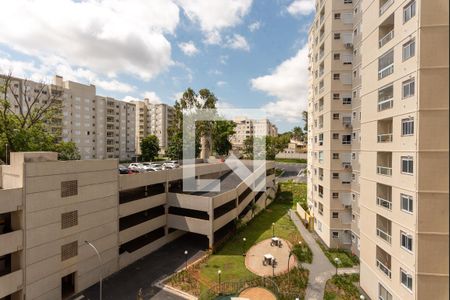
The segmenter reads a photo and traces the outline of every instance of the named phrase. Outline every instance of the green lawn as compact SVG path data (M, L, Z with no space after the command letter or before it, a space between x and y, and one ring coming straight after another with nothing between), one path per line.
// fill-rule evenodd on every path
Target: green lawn
M173 276L170 283L194 294L198 295L218 283L218 270L221 269L221 278L222 282L231 281L235 281L254 277L255 275L246 269L244 261L243 251L247 251L252 246L259 242L272 237L272 223L275 223L274 230L275 235L289 241L292 245L296 245L293 250L300 260L310 262L312 261L312 253L308 246L304 243L300 234L293 223L287 215L287 211L293 207L295 198L292 194L297 192L302 189L295 188L290 184L280 184L278 193L274 202L240 229L215 253L211 255L206 261L199 264L191 273L195 280L186 280L189 284L182 284L179 277ZM308 270L301 271L294 269L290 271L291 282L297 282L296 287L300 295L303 295L307 282ZM285 280L288 276L280 276L275 279L280 286L286 286ZM244 236L246 238L245 249L243 241ZM302 241L302 247L298 246L300 241Z
M290 180L285 182L280 183L280 189L278 197L282 198L284 200L292 202L292 207L294 210L299 202L303 209L308 210L307 205L307 187L306 183L297 183Z
M274 160L277 162L292 163L300 163L305 164L307 163L307 159L287 159L279 158Z
M359 283L359 274L352 274L350 275L344 274L342 275L335 275L330 279L328 280L326 284L324 296L324 300L358 300L360 295L359 291L357 287L354 283Z
M334 261L336 257L339 258L340 262L338 266L340 268L345 268L352 267L358 265L359 265L359 260L357 256L352 254L347 250L339 249L327 248L322 242L318 241L317 242L318 244L326 256L332 264L336 267L336 262Z

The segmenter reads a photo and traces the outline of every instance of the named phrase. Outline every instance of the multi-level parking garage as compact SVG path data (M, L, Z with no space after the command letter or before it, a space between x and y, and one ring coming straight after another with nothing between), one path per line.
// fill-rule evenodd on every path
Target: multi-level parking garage
M252 218L255 212L268 205L274 197L276 187L273 161L262 164L243 180L239 177L223 162L195 164L172 170L124 175L117 174L117 160L57 161L57 153L13 153L11 157L12 164L1 168L0 193L0 298L23 299L59 299L83 290L97 281L100 269L94 252L84 242L89 241L97 247L103 259L102 271L104 276L110 275L186 233L202 236L206 247L212 248L234 230L237 223L247 221ZM183 168L195 168L195 176L199 179L219 179L221 188L219 192L186 192L183 188ZM245 162L249 168L252 162Z

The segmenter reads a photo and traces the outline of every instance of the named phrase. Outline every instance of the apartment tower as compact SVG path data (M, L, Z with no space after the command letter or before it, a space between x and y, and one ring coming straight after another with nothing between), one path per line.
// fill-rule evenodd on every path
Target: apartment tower
M233 120L236 124L235 131L236 133L231 137L230 141L232 144L234 149L242 149L244 145L244 141L251 136L278 136L278 130L275 124L271 123L270 120L264 118L262 119L249 119L246 117L237 117Z
M352 241L351 250L360 256L360 285L371 299L449 299L448 238L448 171L448 100L449 96L448 79L448 2L441 0L432 1L410 0L362 0L353 2L352 68L350 164L351 173ZM310 177L311 189L308 195L312 205L321 198L314 192L316 182L314 157L320 142L319 133L313 122L310 126L310 134L314 140L310 150ZM315 109L316 99L312 94L309 105L311 123L320 118ZM314 32L317 26L315 22L311 30L310 44L314 55ZM320 19L321 9L328 4L318 2L316 22ZM312 56L311 67L312 75L321 62L316 62ZM318 223L322 215L315 213ZM320 229L316 225L315 230L320 234ZM334 176L326 173L324 177ZM336 152L332 145L331 152Z

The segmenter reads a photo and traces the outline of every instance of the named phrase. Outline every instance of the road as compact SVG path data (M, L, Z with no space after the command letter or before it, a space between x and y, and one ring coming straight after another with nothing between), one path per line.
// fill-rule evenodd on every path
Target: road
M293 180L297 182L306 182L306 176L298 176L300 172L304 170L305 169L307 165L306 164L298 163L286 163L276 162L275 164L275 168L280 169L284 171L278 179L279 182L290 180Z
M195 240L199 237L187 233L186 235L166 245L154 252L130 265L109 277L103 281L103 300L111 299L130 300L136 300L137 294L141 287L143 291L144 299L169 300L180 300L184 298L178 296L167 292L157 287L153 286L157 281L173 273L177 270L184 267L185 263L184 251L188 250L188 261L193 262L202 256L205 252L202 248L203 243L199 240ZM99 285L96 284L75 296L71 299L95 300L99 299ZM81 294L85 298L78 298Z

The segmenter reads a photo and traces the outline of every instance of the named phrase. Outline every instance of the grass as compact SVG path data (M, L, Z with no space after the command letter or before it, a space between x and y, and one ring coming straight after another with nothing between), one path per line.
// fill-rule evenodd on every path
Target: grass
M305 164L307 163L307 159L288 159L280 158L276 158L275 160L276 162L291 163L300 163Z
M360 295L359 291L357 287L354 283L359 282L359 274L345 274L341 275L335 275L330 279L328 280L326 284L324 296L324 300L358 300Z
M279 196L282 200L292 201L292 208L295 209L298 202L306 212L308 210L307 203L307 187L306 183L298 183L291 181L293 180L288 180L288 181L280 183Z
M357 256L352 254L348 250L340 249L328 248L322 243L323 242L317 241L318 244L328 259L335 267L342 268L347 268L359 265L359 260ZM337 266L335 261L334 261L336 257L339 258L340 262L338 266Z
M196 279L189 280L187 284L182 284L175 276L170 280L169 284L176 286L197 296L201 294L207 289L218 283L218 270L221 269L221 278L222 282L239 280L254 277L255 275L246 269L244 260L243 251L248 251L248 249L257 243L272 237L272 223L275 223L274 230L275 235L288 241L293 245L297 245L293 249L294 253L298 255L299 261L312 262L312 252L303 240L300 234L293 223L288 216L287 212L294 204L295 198L293 195L292 186L281 183L276 198L269 206L240 229L215 253L210 256L206 261L198 264L197 269L193 269L189 274ZM291 269L291 282L298 281L299 293L306 287L308 271L304 269L295 271ZM282 286L287 279L281 275L275 278ZM245 248L243 241L244 236L246 239ZM302 241L302 247L298 246L300 241Z

